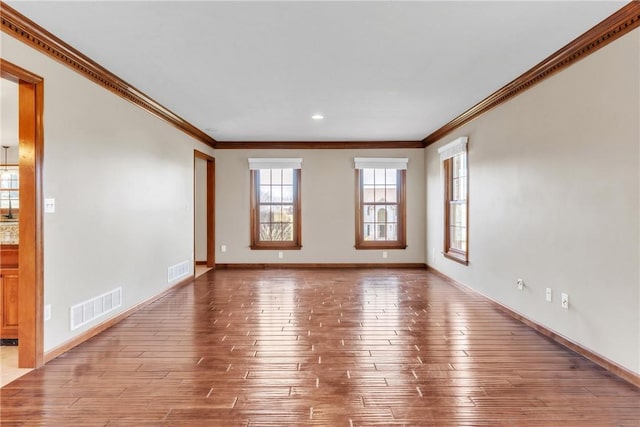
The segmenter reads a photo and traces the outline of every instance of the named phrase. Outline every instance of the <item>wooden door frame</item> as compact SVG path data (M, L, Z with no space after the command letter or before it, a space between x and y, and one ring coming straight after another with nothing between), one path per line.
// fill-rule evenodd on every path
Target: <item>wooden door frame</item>
M196 180L196 162L198 158L206 161L206 211L207 233L206 238L207 254L206 267L215 268L215 158L197 150L194 150L194 265L197 260L195 260L195 244L196 222L195 216Z
M43 312L44 290L43 225L43 175L44 134L43 121L44 91L44 79L6 60L0 59L0 69L1 77L18 83L18 118L20 197L19 244L19 321L18 330L19 348L18 367L23 368L36 368L44 365L44 337Z

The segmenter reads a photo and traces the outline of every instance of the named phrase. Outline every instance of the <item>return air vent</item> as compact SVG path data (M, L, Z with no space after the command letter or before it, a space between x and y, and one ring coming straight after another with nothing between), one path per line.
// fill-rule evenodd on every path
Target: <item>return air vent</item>
M168 283L173 281L189 275L190 273L190 261L185 261L178 264L168 267Z
M122 306L122 288L120 287L113 290L86 301L72 306L70 310L71 320L70 326L72 331L90 322L95 319L104 315Z

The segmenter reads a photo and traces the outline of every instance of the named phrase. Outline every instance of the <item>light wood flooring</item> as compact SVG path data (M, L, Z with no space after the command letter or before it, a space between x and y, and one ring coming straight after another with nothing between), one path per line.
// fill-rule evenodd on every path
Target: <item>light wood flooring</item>
M493 308L490 304L447 284L444 280L424 270L373 270L244 270L210 271L191 284L167 295L108 330L0 390L2 425L105 426L319 425L324 426L396 425L443 426L640 426L640 390Z

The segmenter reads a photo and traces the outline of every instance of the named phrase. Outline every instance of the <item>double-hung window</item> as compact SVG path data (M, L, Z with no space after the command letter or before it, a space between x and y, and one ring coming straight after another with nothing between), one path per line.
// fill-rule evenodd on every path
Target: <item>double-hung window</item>
M461 263L468 264L468 183L467 150L467 137L461 137L444 146L438 150L442 164L444 188L444 247L443 252L444 256Z
M300 173L302 159L277 159L267 158L263 159L249 158L251 182L251 211L250 220L252 249L301 249Z
M404 158L355 158L356 178L356 249L406 249L405 219L406 215L406 171L408 159Z

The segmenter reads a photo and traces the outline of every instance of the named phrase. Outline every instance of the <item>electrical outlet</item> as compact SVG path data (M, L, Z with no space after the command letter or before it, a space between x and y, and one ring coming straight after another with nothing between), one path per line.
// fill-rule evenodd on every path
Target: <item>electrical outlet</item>
M562 293L561 296L561 304L562 308L567 309L569 308L569 298L568 294L564 293Z
M281 251L278 252L278 257L279 259L283 259L284 255L285 254Z
M44 306L44 321L47 321L51 319L51 306L52 305L48 304Z
M545 297L547 302L552 302L552 289L550 288L546 288L546 290Z
M220 246L220 250L223 254L224 253L227 251L227 246L223 244L223 245Z
M383 251L382 254L382 258L386 259L388 256L388 255L387 251Z
M525 286L524 281L524 280L520 278L518 279L517 280L517 286L518 290L523 291Z

